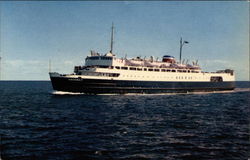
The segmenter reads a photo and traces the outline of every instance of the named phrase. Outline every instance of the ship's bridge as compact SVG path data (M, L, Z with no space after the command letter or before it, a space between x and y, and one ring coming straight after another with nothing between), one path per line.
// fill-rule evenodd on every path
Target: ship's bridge
M88 66L112 66L112 63L113 57L109 56L90 56L92 57L87 57L85 60L85 65Z
M118 66L116 65L120 66L124 65L124 61L115 57L113 54L108 53L104 55L100 55L88 56L85 60L85 66Z

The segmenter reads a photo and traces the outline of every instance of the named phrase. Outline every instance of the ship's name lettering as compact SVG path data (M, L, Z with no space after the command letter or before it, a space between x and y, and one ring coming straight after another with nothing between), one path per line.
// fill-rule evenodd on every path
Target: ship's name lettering
M70 81L81 81L81 79L77 78L73 79L67 79Z

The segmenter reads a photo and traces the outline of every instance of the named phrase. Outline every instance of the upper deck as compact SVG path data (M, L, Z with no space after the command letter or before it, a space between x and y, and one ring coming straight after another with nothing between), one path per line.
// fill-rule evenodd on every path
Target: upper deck
M193 65L187 63L185 64L176 63L176 62L173 56L168 56L167 59L165 55L162 60L162 61L157 60L159 59L154 59L151 55L151 57L147 59L145 58L143 59L139 57L134 58L130 59L124 58L116 58L112 53L108 53L104 55L100 55L99 53L95 53L91 52L91 55L86 57L85 62L85 66L88 67L110 67L114 66L125 67L140 67L159 68L164 68L168 69L168 68L172 69L173 68L180 69L199 70L200 70L200 68L197 63L198 62L194 63L193 61Z

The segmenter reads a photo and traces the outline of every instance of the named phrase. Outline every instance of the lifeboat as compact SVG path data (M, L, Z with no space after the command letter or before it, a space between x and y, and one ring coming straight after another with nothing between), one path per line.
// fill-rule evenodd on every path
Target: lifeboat
M168 55L164 55L162 61L163 62L172 63L176 63L175 58L172 56Z

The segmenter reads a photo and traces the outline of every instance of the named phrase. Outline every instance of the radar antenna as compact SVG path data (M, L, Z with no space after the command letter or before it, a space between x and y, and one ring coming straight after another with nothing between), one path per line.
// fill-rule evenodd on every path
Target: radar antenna
M182 61L182 48L184 44L188 44L190 42L186 41L182 41L182 37L181 36L180 43L180 57L179 62L181 65Z

